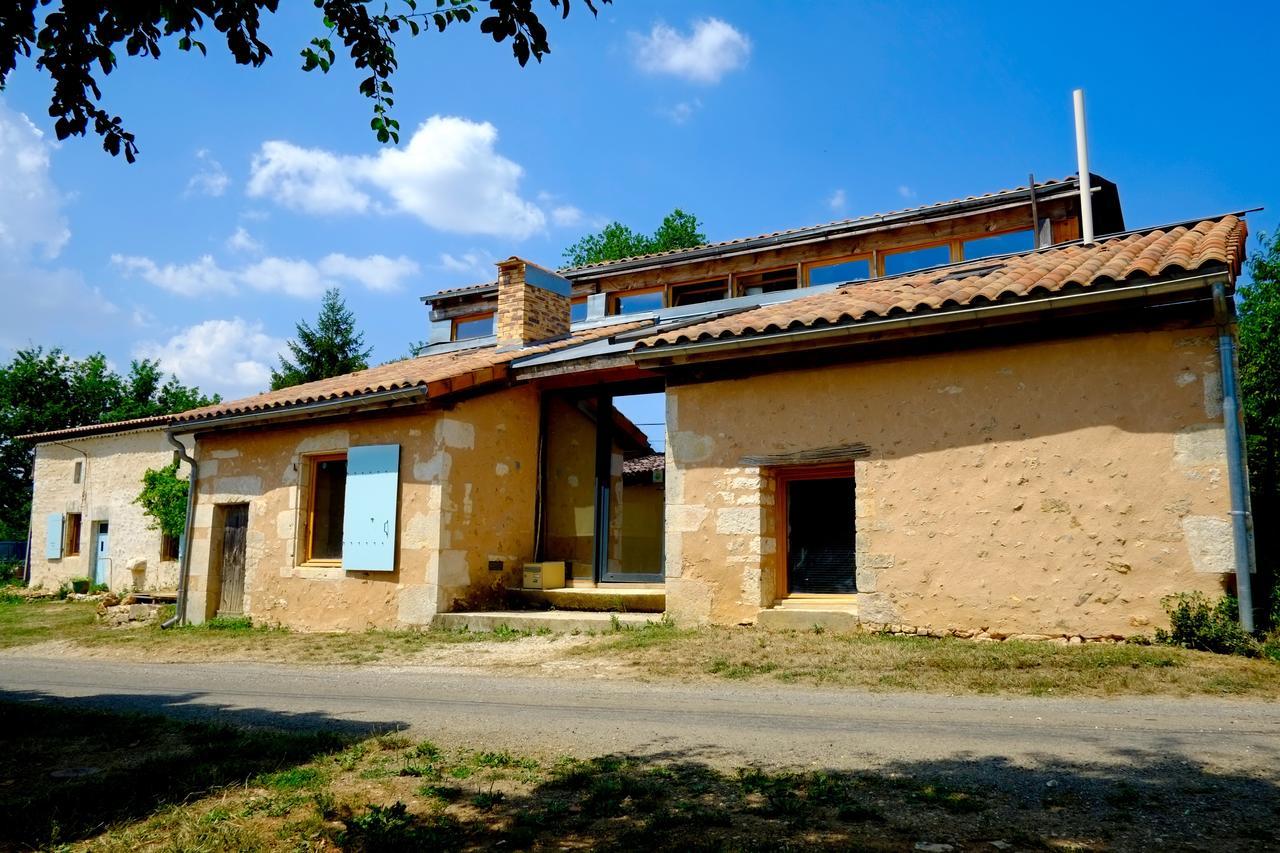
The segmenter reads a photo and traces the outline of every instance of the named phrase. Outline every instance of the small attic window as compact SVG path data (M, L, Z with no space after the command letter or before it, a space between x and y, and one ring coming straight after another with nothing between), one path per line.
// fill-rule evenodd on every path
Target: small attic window
M570 319L571 323L578 323L586 320L588 316L588 304L586 296L572 299L570 307Z
M83 460L78 460L74 462L73 479L73 484L79 484L82 482L83 470Z
M457 318L453 320L453 331L452 340L462 340L490 336L494 334L494 313L489 313Z
M946 264L951 262L950 246L945 244L914 249L886 254L884 258L884 275L895 275Z
M871 277L870 259L865 258L850 258L814 263L807 266L807 282L809 286L816 286L853 281L864 280Z
M1034 250L1034 230L1026 229L967 240L962 243L962 258L967 260Z
M741 275L736 278L741 294L749 296L758 295L796 289L798 285L796 268L793 266L775 270Z
M614 314L628 314L648 312L660 310L664 305L664 290L659 288L649 290L618 295L614 301Z
M684 306L722 300L728 297L729 280L722 278L713 280L671 286L670 294L670 306Z

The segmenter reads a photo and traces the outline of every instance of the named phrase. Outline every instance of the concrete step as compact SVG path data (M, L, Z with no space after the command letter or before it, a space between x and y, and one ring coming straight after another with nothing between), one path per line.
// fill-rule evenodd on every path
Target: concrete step
M774 630L810 630L816 627L832 630L853 630L860 624L856 607L838 607L823 609L810 605L801 607L788 607L780 606L763 610L757 616L757 627Z
M622 613L650 613L659 614L665 611L665 590L660 588L617 587L602 586L591 588L561 588L544 590L520 589L511 591L527 601L561 610L586 611L612 611Z
M455 630L466 630L476 632L491 632L502 627L513 630L533 632L548 631L555 633L600 633L613 630L615 618L618 624L629 627L639 627L660 621L660 617L656 614L571 611L501 611L442 613L435 616L433 627Z

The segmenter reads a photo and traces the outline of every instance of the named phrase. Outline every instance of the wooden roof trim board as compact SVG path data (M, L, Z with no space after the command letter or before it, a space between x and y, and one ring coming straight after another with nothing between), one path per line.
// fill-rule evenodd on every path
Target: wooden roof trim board
M659 354L663 348L806 329L854 324L906 315L950 310L1059 294L1075 289L1097 289L1141 283L1179 273L1196 273L1218 265L1234 280L1243 260L1247 228L1240 215L1231 214L1198 222L1119 235L1086 246L1076 243L1006 257L954 264L898 276L847 284L830 291L712 319L645 338L637 343L636 352Z

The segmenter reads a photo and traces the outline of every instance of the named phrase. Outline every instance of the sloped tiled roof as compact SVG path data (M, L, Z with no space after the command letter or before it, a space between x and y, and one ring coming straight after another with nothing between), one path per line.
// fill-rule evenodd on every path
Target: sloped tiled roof
M1050 295L1076 289L1106 288L1224 265L1234 279L1243 260L1247 229L1243 219L1234 214L1193 223L1120 235L1088 245L1070 244L1017 255L969 261L898 276L846 284L837 289L691 324L640 340L637 350L729 338L856 323L901 315L940 311Z
M644 475L651 475L653 471L665 469L665 453L656 453L624 460L622 470L624 477L640 477Z
M358 399L375 393L420 388L427 389L430 394L447 393L499 380L505 377L508 363L517 358L547 352L609 336L639 326L633 320L581 332L565 338L522 348L501 349L493 345L466 350L428 355L387 364L361 371L188 411L172 418L175 424L184 424L236 415L259 413L315 403Z
M172 415L162 415L85 425L56 430L47 431L17 436L18 439L36 442L65 438L70 439L152 428L161 428L172 420Z

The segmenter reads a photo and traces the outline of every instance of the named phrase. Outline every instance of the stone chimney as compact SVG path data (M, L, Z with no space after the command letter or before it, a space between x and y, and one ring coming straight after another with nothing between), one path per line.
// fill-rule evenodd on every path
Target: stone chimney
M568 334L570 329L570 281L533 263L514 256L498 263L498 304L496 316L496 333L498 347L519 347Z

